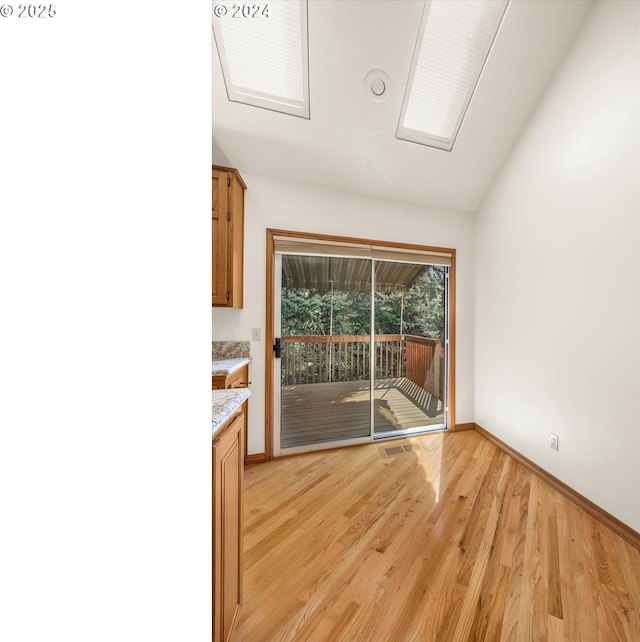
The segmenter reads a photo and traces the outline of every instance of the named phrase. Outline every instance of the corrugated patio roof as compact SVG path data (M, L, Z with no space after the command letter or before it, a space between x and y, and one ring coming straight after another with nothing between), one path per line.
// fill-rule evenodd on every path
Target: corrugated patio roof
M330 290L332 280L334 290L369 291L371 287L371 260L358 258L299 255L282 255L282 287ZM400 286L410 287L427 265L386 261L376 261L375 268L376 291L394 292Z

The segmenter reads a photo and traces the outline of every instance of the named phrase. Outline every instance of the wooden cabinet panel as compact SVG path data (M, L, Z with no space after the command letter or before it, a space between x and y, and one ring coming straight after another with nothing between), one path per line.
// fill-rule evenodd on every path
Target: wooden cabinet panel
M231 374L225 375L212 375L212 389L227 389L247 387L251 382L249 381L248 370L249 364L246 364Z
M228 193L226 185L226 174L214 171L212 177L212 246L213 250L212 271L212 305L226 305L227 301L226 297L227 289L226 275L227 267L227 225Z
M243 526L242 498L243 490L243 462L246 402L218 433L214 438L212 448L213 496L213 642L229 642L235 629L242 600Z
M237 170L213 165L212 173L212 306L243 308L243 257L244 235L244 192L247 187Z

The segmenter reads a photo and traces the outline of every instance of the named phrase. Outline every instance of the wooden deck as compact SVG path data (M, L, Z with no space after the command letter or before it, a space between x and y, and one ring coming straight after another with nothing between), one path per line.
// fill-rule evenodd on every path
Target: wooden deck
M370 385L368 381L351 381L339 383L323 383L283 386L281 412L281 447L286 448L370 436ZM376 434L425 426L434 426L443 423L442 402L420 388L404 376L398 379L389 379L376 382L374 392L374 429Z

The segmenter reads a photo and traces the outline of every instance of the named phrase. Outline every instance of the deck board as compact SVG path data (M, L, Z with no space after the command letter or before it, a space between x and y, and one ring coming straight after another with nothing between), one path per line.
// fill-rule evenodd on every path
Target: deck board
M347 382L291 385L282 387L281 422L281 447L286 448L370 436L370 385L368 381L351 381ZM442 403L405 378L383 380L376 382L374 392L375 402L374 419L375 433L403 430L422 426L429 427L443 423Z

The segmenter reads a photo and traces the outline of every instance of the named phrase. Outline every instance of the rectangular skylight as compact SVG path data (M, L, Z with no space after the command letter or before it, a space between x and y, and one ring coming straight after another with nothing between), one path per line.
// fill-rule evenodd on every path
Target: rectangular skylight
M487 58L509 0L426 0L397 132L397 138L450 151L452 147Z
M213 0L213 29L229 100L265 108L309 119L307 0L274 0L246 3L227 0Z

